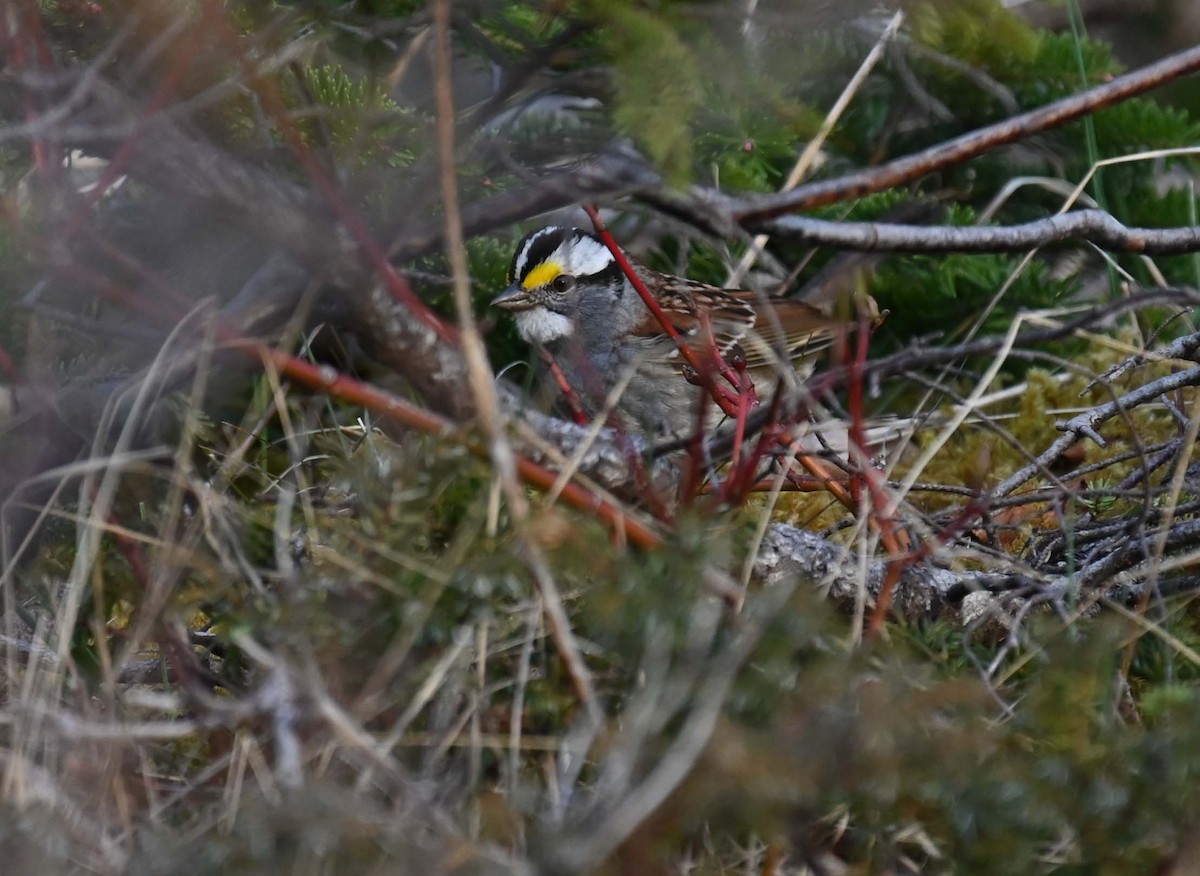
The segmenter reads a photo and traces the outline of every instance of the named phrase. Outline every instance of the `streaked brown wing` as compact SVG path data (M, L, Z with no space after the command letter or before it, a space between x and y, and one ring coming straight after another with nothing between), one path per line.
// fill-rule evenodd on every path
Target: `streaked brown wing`
M719 350L724 354L730 351L754 326L757 316L755 310L746 303L720 289L681 278L671 277L669 286L658 288L657 300L674 328L697 350L703 350L710 330ZM663 329L653 314L647 313L646 318L633 333L638 337L650 338L663 335ZM669 355L678 357L677 351Z
M778 362L782 358L793 360L814 355L830 345L837 332L844 330L848 325L803 302L768 298L746 290L723 290L693 281L672 277L668 287L659 289L658 301L673 325L698 352L705 350L707 334L704 323L706 318L718 348L723 355L736 351L745 357L748 367L759 367ZM661 336L664 331L653 315L648 314L634 334L646 338ZM669 358L679 359L677 351L672 351Z
M751 292L738 291L728 294L756 305L759 316L751 332L741 341L742 351L749 367L759 367L778 362L782 353L789 362L812 357L828 348L839 334L853 328L850 323L830 316L823 311L805 302L783 299L768 299Z

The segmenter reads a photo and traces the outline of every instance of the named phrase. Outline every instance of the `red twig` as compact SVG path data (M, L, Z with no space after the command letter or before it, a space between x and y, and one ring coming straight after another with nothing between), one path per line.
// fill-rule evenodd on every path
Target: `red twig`
M863 373L870 337L870 321L860 307L855 347L850 365L848 399L850 417L849 438L860 462L860 476L854 483L865 485L871 502L871 517L880 534L880 540L888 554L887 567L884 580L865 634L868 640L878 635L890 609L896 585L903 571L913 560L903 549L895 528L895 523L888 513L889 502L879 473L873 469L868 461L868 452L865 433L865 415L863 401Z
M226 343L244 353L266 360L283 374L301 384L340 400L365 407L388 416L402 424L436 436L458 440L480 458L489 458L487 448L466 438L455 424L398 396L344 375L329 367L310 363L284 352L247 339L229 339ZM658 547L663 543L660 536L630 515L624 507L592 493L575 483L569 481L560 492L561 499L573 507L595 515L634 544L644 548ZM518 456L515 461L518 474L526 483L548 491L556 482L558 474L529 459Z
M589 420L577 393L566 377L554 356L543 348L539 348L539 355L547 366L569 408L574 422L578 425L587 425Z
M664 331L675 343L685 361L695 374L695 379L714 399L728 416L737 418L738 400L742 385L736 373L730 368L714 345L712 352L717 372L728 381L733 391L720 387L712 378L712 364L704 361L687 342L672 323L636 272L604 223L595 205L586 205L582 207L592 221L597 234L609 249L620 268Z
M20 380L20 371L15 362L4 348L0 347L0 373L14 383Z
M4 30L4 52L10 58L12 69L20 74L50 73L53 66L53 56L46 42L37 3L33 0L23 0L18 7L10 9L8 20L13 24L13 28ZM59 158L61 149L58 143L43 136L40 132L40 126L35 125L31 140L31 149L34 167L40 177L48 179L58 175L61 169ZM27 90L22 97L22 108L27 122L34 123L40 115L40 108L31 94Z
M667 522L671 519L670 510L654 486L646 469L645 461L637 449L626 440L628 436L620 420L610 413L607 424L616 431L622 443L622 447L631 470L634 474L634 482L651 513L659 520ZM577 425L586 426L591 423L591 419L583 408L581 400L553 355L543 348L539 348L539 354L548 367L571 412L572 418Z
M684 503L689 505L698 493L705 479L705 461L704 444L706 432L706 425L712 401L711 395L707 393L700 393L696 407L696 428L687 444L688 464L684 472L681 493Z
M746 420L750 407L744 400L734 427L733 446L730 461L724 480L715 492L717 504L736 507L744 503L753 486L755 475L767 453L777 448L786 448L786 443L782 439L778 421L779 395L775 394L766 421L761 429L753 450L747 455L744 450Z
M108 516L109 530L119 551L129 566L136 582L141 588L144 594L150 592L151 586L151 578L145 558L140 546L137 541L129 536L114 514L110 512Z

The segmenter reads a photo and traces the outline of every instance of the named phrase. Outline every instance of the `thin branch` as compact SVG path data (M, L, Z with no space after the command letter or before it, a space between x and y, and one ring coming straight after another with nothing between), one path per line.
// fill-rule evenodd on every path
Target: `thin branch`
M1162 255L1188 253L1200 250L1200 226L1156 229L1125 226L1111 215L1101 210L1079 210L1012 226L926 226L885 223L833 221L794 216L785 216L770 220L747 222L748 227L806 244L816 244L854 250L920 253L1001 253L1020 252L1054 243L1070 241L1090 243L1110 252Z
M1045 470L1071 446L1082 437L1087 437L1100 446L1106 446L1106 442L1097 430L1100 425L1113 417L1154 400L1165 394L1184 387L1200 385L1200 368L1193 368L1175 373L1146 384L1123 396L1093 408L1067 421L1057 424L1057 429L1065 434L1056 440L1031 463L1023 467L997 486L993 495L1004 496L1021 486L1040 470Z
M832 180L825 180L798 187L790 192L748 198L731 207L734 219L748 225L788 213L828 205L903 185L942 168L961 163L998 147L1062 125L1102 108L1136 96L1187 74L1200 71L1200 46L1196 46L1076 95L942 143L918 153L898 159L881 166Z

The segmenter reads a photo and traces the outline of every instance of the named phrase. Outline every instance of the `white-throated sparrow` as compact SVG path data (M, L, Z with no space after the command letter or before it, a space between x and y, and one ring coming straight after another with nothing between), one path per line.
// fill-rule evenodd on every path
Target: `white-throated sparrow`
M651 437L681 438L695 430L700 389L685 377L679 347L649 310L602 240L577 228L549 226L530 233L519 243L509 271L510 286L490 303L513 313L521 338L551 353L588 414L596 414L613 388L625 385L615 406L628 427ZM631 259L631 265L682 337L704 356L714 343L724 357L742 356L761 396L778 384L793 387L811 371L812 359L852 325L803 302L776 298L744 290L728 290L653 271Z

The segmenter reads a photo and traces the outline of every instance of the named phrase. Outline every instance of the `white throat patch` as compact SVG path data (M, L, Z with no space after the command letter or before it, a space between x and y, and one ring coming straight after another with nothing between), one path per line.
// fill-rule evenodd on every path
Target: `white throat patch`
M555 313L543 307L536 307L531 309L514 314L518 334L528 343L546 344L571 335L575 329L569 318L561 314Z

